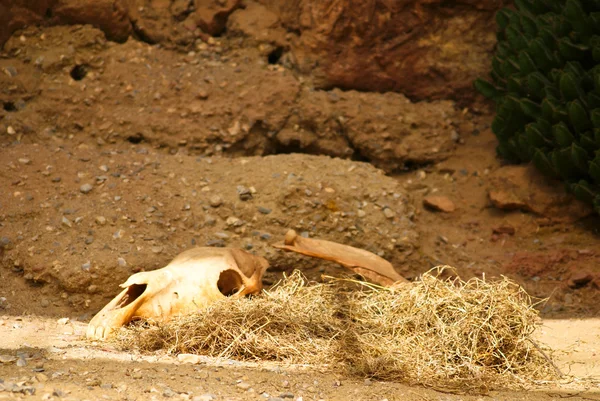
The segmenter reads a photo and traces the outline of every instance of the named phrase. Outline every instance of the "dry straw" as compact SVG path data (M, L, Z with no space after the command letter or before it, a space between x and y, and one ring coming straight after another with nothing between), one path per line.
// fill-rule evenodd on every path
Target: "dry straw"
M126 348L136 347L144 351L166 350L171 353L192 353L245 360L272 360L343 368L355 374L379 379L394 380L442 388L478 390L519 385L555 378L556 373L552 363L531 338L539 319L531 299L520 286L506 278L494 281L474 279L465 282L458 279L440 279L439 274L446 266L424 274L419 282L395 288L383 288L349 280L334 280L326 284L309 283L299 272L295 272L272 289L257 297L246 299L226 299L194 315L175 319L165 324L138 324L122 330L116 340Z

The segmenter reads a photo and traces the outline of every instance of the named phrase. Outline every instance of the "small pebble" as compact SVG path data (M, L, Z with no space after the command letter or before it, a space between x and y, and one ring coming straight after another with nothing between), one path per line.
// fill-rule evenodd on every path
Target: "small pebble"
M216 208L222 205L223 201L221 197L217 195L213 195L209 200L209 202L210 206Z
M67 218L63 216L61 221L63 225L67 226L68 227L72 227L72 222Z
M267 208L265 207L259 206L258 209L259 212L266 215L271 213L273 211L269 208Z
M192 354L178 354L177 357L178 361L182 363L187 363L196 364L200 363L201 359L202 358L198 355Z
M107 221L105 217L103 216L97 216L95 219L96 223L103 226L104 225L105 225Z
M396 215L396 213L392 210L389 208L387 207L383 209L383 212L386 218L391 219L393 219Z
M27 158L20 158L18 159L19 163L27 165L31 164L31 160Z
M92 191L93 187L91 184L87 183L80 186L80 192L86 194Z
M14 356L10 355L3 354L5 355L0 355L0 363L11 363L17 360L18 359Z
M216 399L217 398L215 395L211 394L203 394L199 396L194 396L192 399L192 401L211 401Z
M241 382L235 386L243 390L247 390L251 388L251 385L249 383Z
M454 203L447 197L438 195L431 195L423 198L423 204L427 207L432 210L439 211L447 213L451 213L455 211L456 207Z
M214 240L209 240L206 242L206 246L215 247L225 247L225 242L221 239L212 239Z
M163 246L153 246L151 249L152 252L156 254L159 254L163 252L164 248Z
M237 192L240 200L245 201L247 201L253 198L252 191L248 188L244 186L240 185L238 186L237 187Z

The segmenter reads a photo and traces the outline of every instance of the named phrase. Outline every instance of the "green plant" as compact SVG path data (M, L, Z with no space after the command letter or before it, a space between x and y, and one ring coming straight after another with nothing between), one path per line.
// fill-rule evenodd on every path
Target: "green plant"
M496 115L491 128L499 141L497 150L500 156L514 162L533 162L543 173L563 179L568 188L578 199L590 203L600 214L600 0L515 0L515 9L504 8L496 14L498 44L492 63L491 82L478 78L474 83L476 90L496 102Z

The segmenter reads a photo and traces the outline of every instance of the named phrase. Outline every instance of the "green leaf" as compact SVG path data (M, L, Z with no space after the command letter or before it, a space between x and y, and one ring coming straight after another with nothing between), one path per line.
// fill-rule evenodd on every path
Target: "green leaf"
M513 49L517 51L524 49L528 47L528 43L526 37L518 30L519 29L511 24L505 29L505 34L508 42Z
M520 101L520 107L523 113L528 116L534 119L538 118L541 114L541 108L539 104L527 98L521 98Z
M492 132L499 138L504 136L504 131L506 126L506 122L504 118L498 115L496 115L493 120L491 127Z
M509 56L502 64L501 68L502 70L502 76L507 77L509 77L520 72L520 68L516 59L514 56Z
M597 109L592 110L590 114L591 120L594 127L595 128L600 128L600 108L595 108Z
M580 79L584 77L586 74L586 70L584 69L579 61L570 61L564 64L563 71L572 73L574 76Z
M580 135L579 140L579 141L581 145L584 149L595 149L600 145L596 143L593 136L593 132L589 131L587 131L587 132Z
M532 72L537 71L537 67L536 64L526 50L524 50L520 52L518 57L520 70L522 74L528 74Z
M543 45L543 48L550 50L552 49L556 49L558 38L551 28L547 26L538 26L539 34L539 38L535 39L530 44L530 49L533 43L537 43Z
M583 180L578 181L580 182L570 184L569 187L570 192L572 192L576 199L587 203L592 204L595 196L595 193L587 181Z
M536 71L528 75L527 80L527 84L528 94L539 100L543 99L545 94L544 90L546 86L552 83L540 72Z
M562 149L557 149L551 152L551 156L550 157L555 170L563 179L572 179L579 176L579 172L577 168L571 158L570 147Z
M551 79L554 84L559 85L561 77L562 77L563 73L563 71L559 69L552 69L549 74L550 79Z
M561 147L566 147L571 145L575 139L573 135L570 131L568 127L564 122L560 122L552 127L552 133L555 140L557 144Z
M538 123L531 123L525 126L525 136L527 140L528 145L532 148L536 148L545 147L551 145L551 143L544 135Z
M589 171L588 169L589 174L596 183L600 185L600 156L597 156L594 160L589 163Z
M581 60L585 58L586 53L589 49L589 47L585 45L581 44L576 44L571 41L568 37L564 37L559 40L558 48L559 46L559 52L561 56L568 60Z
M474 86L476 90L484 96L489 99L495 99L499 97L502 93L499 89L489 82L485 80L479 78L474 81Z
M566 72L562 74L560 79L559 86L562 97L566 100L573 100L579 98L583 93L579 85L578 79L572 72Z
M546 155L541 149L535 149L532 160L537 169L546 175L553 177L558 176L550 160Z
M527 136L522 132L517 132L515 135L515 140L517 152L519 159L523 162L527 162L531 161L535 148L532 147L528 141Z
M512 9L504 8L499 10L496 14L496 22L498 26L499 30L504 30L508 26L510 19L511 15L515 13Z
M589 15L591 21L593 26L595 27L595 31L597 34L600 33L600 12L591 12Z
M596 195L596 196L593 202L593 206L595 211L599 214L600 214L600 195Z
M570 124L579 132L583 132L591 128L591 123L585 109L582 104L579 100L574 100L568 103L567 108Z
M579 24L585 19L586 15L581 4L578 0L567 0L565 6L563 13L570 22L574 25Z
M526 91L525 84L524 85L525 78L522 78L518 76L515 75L510 77L507 81L507 91L513 94L517 94L520 96L524 96L526 95Z
M580 146L574 141L571 145L571 158L573 163L582 174L588 174L588 169L589 157L587 151Z
M556 66L556 62L555 58L552 53L551 47L544 39L540 38L536 38L529 42L529 46L528 50L530 55L540 70L546 72L555 66Z
M588 105L588 107L593 109L598 108L600 108L600 95L597 94L592 92L588 92L586 96L586 101Z
M564 105L560 102L553 98L548 96L543 100L542 105L542 115L551 122L556 123L568 120L568 114L566 109Z
M536 126L545 138L549 139L550 141L552 138L552 126L547 120L540 118L539 117L536 121Z
M537 36L538 32L537 25L533 18L526 14L521 14L521 20L520 20L523 31L527 37L533 38Z
M496 149L499 156L504 159L510 161L514 162L518 162L519 160L518 156L514 153L513 149L510 144L506 141L504 142L500 142Z

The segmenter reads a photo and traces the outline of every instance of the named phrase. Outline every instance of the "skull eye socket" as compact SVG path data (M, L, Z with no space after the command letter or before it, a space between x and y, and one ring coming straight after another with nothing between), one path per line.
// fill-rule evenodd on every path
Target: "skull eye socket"
M217 282L217 286L219 290L223 295L227 296L231 296L235 294L242 288L243 284L242 278L236 271L232 270L226 270L221 273Z
M134 301L143 294L147 287L147 284L134 284L129 286L125 295L121 299L118 304L117 308L122 308L128 305Z

